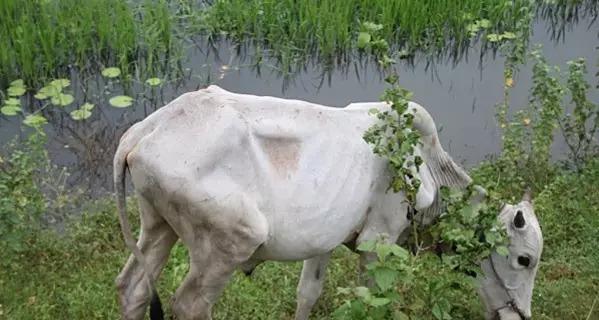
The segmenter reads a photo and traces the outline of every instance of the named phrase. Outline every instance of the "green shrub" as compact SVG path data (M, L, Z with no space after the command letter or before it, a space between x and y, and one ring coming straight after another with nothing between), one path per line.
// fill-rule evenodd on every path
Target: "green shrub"
M39 231L40 219L46 208L46 200L37 183L37 179L46 165L48 160L47 153L45 147L46 136L42 131L36 130L23 141L16 140L10 143L0 155L0 247L5 248L1 252L6 253L13 251L21 251L29 240Z

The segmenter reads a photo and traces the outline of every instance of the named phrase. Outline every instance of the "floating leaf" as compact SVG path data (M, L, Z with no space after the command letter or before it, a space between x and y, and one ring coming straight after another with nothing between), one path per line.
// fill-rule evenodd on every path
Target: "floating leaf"
M496 34L488 34L487 36L487 40L491 42L498 42L500 39L500 35Z
M369 33L365 32L360 32L358 36L357 45L357 46L359 49L363 49L369 44L371 39L371 35Z
M59 93L59 94L53 97L52 97L51 101L53 105L64 106L66 106L70 104L74 101L74 97L72 95L68 94Z
M516 38L516 34L512 32L505 32L500 36L504 39L514 39Z
M150 78L146 80L145 83L150 86L159 86L162 82L163 81L159 78Z
M84 120L88 118L92 115L92 112L90 110L84 109L76 109L70 113L71 117L75 120Z
M5 105L18 106L20 105L20 100L15 98L10 98L6 100L5 101Z
M121 96L117 96L110 98L109 102L112 106L120 108L123 108L131 106L133 102L133 98L123 95L119 95Z
M24 87L24 81L22 79L19 79L12 81L10 84L11 87Z
M41 126L47 123L47 119L44 117L38 114L29 114L31 115L27 115L23 121L23 125L24 124L28 126L36 128Z
M49 85L40 89L36 95L34 97L39 100L43 100L48 98L50 97L54 97L60 94L62 89L61 87L57 87L53 85Z
M1 108L0 107L0 112L5 115L9 116L13 116L17 114L17 113L21 111L21 108L17 105L6 105Z
M109 78L115 78L121 75L121 71L119 68L115 67L110 67L102 70L102 76Z
M66 79L56 79L52 81L51 81L49 85L59 89L65 88L69 86L70 84L70 80Z
M26 90L24 87L12 86L7 89L7 91L8 95L14 97L19 97L23 95L26 91Z
M90 103L84 103L80 108L80 109L90 111L96 106Z

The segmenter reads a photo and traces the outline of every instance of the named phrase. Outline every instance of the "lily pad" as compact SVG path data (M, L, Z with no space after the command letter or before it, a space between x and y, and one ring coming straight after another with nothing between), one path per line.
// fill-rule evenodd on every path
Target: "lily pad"
M74 97L72 96L73 95L60 93L61 94L55 95L57 96L52 97L51 101L53 105L62 106L66 106L70 104L74 101Z
M21 111L21 107L17 105L6 105L1 108L0 107L0 112L5 115L8 116L13 116L17 114L17 113Z
M134 100L131 97L123 95L119 95L121 96L117 96L110 98L109 102L113 107L122 108L128 107L131 106Z
M145 83L150 86L158 86L162 84L162 80L159 78L150 78L146 80Z
M4 101L5 105L18 106L20 105L20 100L15 98L10 98Z
M110 67L102 70L102 76L109 78L115 78L121 75L121 71L119 68L115 67Z
M51 81L49 85L57 88L60 89L68 87L70 84L70 80L66 79L54 79L56 80Z
M70 113L71 117L75 120L84 120L88 118L92 115L92 112L90 110L84 109L76 109Z
M8 95L14 97L19 97L23 95L26 91L27 90L23 87L16 86L12 86L7 89L7 91Z
M514 39L516 38L516 34L512 32L505 32L500 36L504 39Z
M61 92L62 88L54 86L55 85L49 85L40 89L36 95L34 97L39 100L42 100L59 95Z
M41 126L47 123L48 122L46 118L38 114L29 114L31 115L27 115L23 121L23 125L24 124L28 126L36 128Z
M22 79L19 79L12 81L10 84L11 87L24 87L24 81Z
M95 107L95 105L90 103L84 103L80 108L80 109L90 111Z

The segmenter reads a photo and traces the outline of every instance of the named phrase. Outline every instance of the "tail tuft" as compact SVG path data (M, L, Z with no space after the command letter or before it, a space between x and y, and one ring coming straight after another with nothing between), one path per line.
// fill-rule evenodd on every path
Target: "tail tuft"
M159 297L156 291L153 291L151 300L150 305L150 319L153 320L164 320L164 315L161 302Z

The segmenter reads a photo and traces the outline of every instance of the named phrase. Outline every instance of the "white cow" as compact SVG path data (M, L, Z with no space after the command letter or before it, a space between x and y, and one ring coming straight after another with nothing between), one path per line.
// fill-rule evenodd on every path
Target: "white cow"
M327 262L333 248L348 242L360 243L386 233L388 241L394 241L409 224L407 217L408 208L403 193L385 192L390 181L386 161L375 155L361 136L377 120L368 114L369 109L389 110L385 103L356 103L343 108L332 108L302 101L231 93L215 86L183 95L130 128L122 137L114 158L114 175L120 220L126 243L133 253L117 279L122 315L125 319L141 319L149 302L152 319L162 318L162 312L154 285L176 240L180 239L189 250L191 269L174 296L173 311L179 319L211 319L211 309L235 269L240 268L249 273L256 264L266 260L288 261L305 260L298 289L296 319L306 319L322 289ZM441 185L465 187L471 179L441 148L433 119L420 105L410 102L409 110L415 114L415 128L421 133L421 143L417 151L424 161L419 170L421 185L417 195L416 208L429 220L439 213L438 189ZM500 313L505 317L516 315L530 317L530 297L540 250L537 239L532 236L532 249L523 253L520 247L512 246L511 257L527 256L530 264L525 269L498 256L492 261L482 294L491 316ZM129 168L141 211L141 234L138 244L134 241L125 212L125 168ZM538 228L530 207L521 205L527 218ZM514 210L507 208L506 215L514 215ZM511 280L504 283L504 275Z

